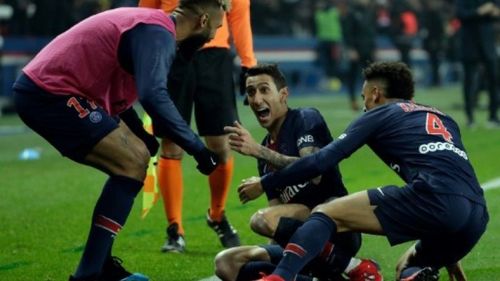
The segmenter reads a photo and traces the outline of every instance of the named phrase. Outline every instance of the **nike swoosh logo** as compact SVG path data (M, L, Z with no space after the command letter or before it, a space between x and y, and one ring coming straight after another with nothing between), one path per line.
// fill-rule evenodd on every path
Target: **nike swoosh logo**
M213 165L214 165L218 164L214 161L212 157L210 157L210 160Z
M381 193L382 196L386 196L385 195L381 188L380 187L376 189Z

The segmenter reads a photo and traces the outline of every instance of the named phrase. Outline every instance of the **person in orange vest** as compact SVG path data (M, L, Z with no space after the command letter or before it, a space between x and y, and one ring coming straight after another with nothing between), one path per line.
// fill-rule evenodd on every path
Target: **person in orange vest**
M195 119L199 135L204 137L208 148L219 156L220 164L209 176L209 185L212 199L207 214L207 223L217 234L222 245L226 248L241 245L237 232L228 221L224 210L233 172L233 158L230 153L228 137L223 128L238 120L233 78L233 58L230 48L230 36L234 44L236 51L241 61L241 77L245 74L246 70L256 64L250 20L250 0L232 0L223 20L223 26L218 29L214 39L202 46L203 41L193 39L183 43L173 64L174 66L169 74L167 86L174 102L186 121L190 122L193 105L195 109ZM161 252L183 252L185 248L184 229L182 223L182 208L183 186L181 163L183 151L173 140L163 138L161 146L160 155L157 168L158 182L164 202L164 209L168 222L166 243L161 248ZM174 10L181 0L139 0L139 7L159 8L167 12ZM245 93L244 85L240 85L241 94Z

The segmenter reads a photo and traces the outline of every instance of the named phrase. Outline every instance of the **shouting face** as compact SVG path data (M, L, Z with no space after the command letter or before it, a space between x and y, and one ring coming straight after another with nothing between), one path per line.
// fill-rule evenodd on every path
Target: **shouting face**
M286 87L278 89L272 77L266 74L260 74L262 75L251 76L246 79L246 89L249 105L254 113L261 126L269 130L277 127L284 118L288 109L287 102L288 92Z

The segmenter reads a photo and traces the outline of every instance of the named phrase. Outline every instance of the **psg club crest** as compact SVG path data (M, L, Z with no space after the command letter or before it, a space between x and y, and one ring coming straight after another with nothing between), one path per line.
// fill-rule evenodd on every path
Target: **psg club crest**
M97 111L94 111L90 113L89 118L92 123L99 123L102 119L102 115L101 113Z

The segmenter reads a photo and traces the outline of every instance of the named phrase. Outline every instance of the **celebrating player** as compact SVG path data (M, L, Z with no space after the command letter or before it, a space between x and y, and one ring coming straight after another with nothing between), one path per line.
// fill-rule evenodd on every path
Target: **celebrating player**
M437 109L413 102L414 84L411 72L405 64L397 62L382 62L369 65L363 72L365 79L362 94L367 112L352 123L340 137L314 154L301 158L285 168L265 175L260 179L247 184L243 188L261 188L266 189L297 184L322 174L361 147L366 144L407 183L401 188L391 185L359 192L336 199L316 207L307 221L295 232L285 250L285 255L272 275L266 276L261 280L293 280L296 274L313 258L317 256L329 239L347 231L356 231L387 236L391 246L412 240L418 240L401 258L397 268L396 278L400 280L438 280L438 269L446 267L450 275L458 280L467 280L459 262L476 244L485 230L489 219L484 196L461 140L458 126L454 120Z
M121 265L121 260L110 256L114 237L120 232L132 207L134 199L142 187L150 155L156 154L158 147L157 140L142 129L142 124L132 106L137 99L156 123L156 136L172 138L195 158L202 173L209 174L216 168L217 156L207 149L182 118L169 97L166 86L166 79L176 52L176 43L193 38L202 38L206 42L213 38L216 30L222 23L224 8L219 0L183 0L171 16L159 10L138 8L122 8L101 13L84 20L53 40L23 69L23 73L14 84L14 100L18 113L25 123L49 142L65 156L79 163L94 167L106 173L109 177L95 206L89 236L79 266L69 280L149 280L143 274L130 274Z
M288 90L285 79L276 65L263 64L249 69L246 76L246 89L248 102L258 121L268 132L261 145L257 143L246 129L236 121L233 127L226 127L225 131L230 133L230 144L232 149L242 154L257 158L260 176L284 167L300 158L313 153L333 140L329 129L320 113L316 109L310 108L290 109L287 104ZM239 191L240 200L245 203L256 198L265 192L269 201L270 207L260 210L254 214L251 220L251 228L259 234L272 238L283 246L288 242L290 235L307 217L312 209L317 205L347 194L338 167L332 166L318 177L305 180L301 183L284 187L277 186L262 190L255 185L251 186L245 184L253 179L246 179ZM337 276L344 272L353 280L365 278L376 281L382 279L375 263L370 260L361 260L353 257L357 252L361 244L361 237L359 233L348 232L338 236L333 242L335 246L329 245L320 260L313 265L312 275ZM224 280L255 280L260 272L271 272L275 263L279 261L283 253L283 248L278 245L267 245L263 246L243 246L226 250L216 256L216 274ZM261 261L254 264L250 261Z

